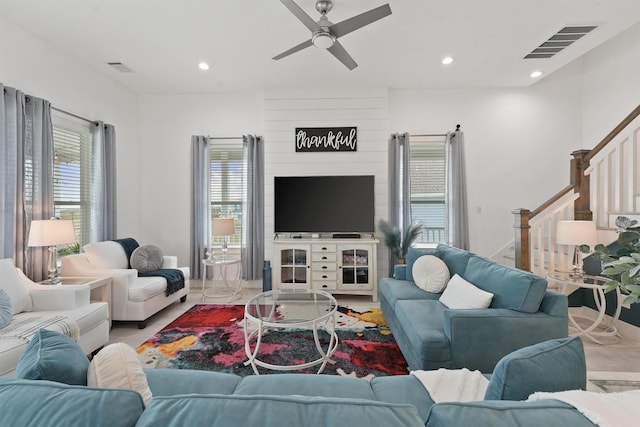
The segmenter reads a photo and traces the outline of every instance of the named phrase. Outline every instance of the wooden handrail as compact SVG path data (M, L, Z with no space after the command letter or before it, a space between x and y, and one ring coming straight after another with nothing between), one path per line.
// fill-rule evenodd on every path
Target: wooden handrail
M616 126L610 133L605 136L603 140L594 147L585 158L585 161L588 162L608 144L612 140L627 126L636 118L640 115L640 104L635 109Z
M574 184L570 184L548 200L529 214L529 220L533 219L537 215L541 213L541 212L545 210L568 193L574 189Z

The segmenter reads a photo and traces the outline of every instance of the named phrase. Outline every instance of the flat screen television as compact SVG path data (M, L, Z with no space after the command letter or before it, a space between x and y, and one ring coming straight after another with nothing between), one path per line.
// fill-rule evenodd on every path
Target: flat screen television
M365 176L291 176L274 178L274 232L281 233L375 233L375 218L374 175Z

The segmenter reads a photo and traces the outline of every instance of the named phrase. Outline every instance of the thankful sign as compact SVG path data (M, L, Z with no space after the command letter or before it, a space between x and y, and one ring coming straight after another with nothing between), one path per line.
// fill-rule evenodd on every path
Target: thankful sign
M319 152L342 151L357 151L357 127L338 127L336 128L296 128L296 152Z

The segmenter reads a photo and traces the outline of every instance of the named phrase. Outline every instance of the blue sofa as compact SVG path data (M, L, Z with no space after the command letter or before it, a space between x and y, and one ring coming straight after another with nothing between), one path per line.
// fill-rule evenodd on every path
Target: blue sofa
M426 251L410 248L406 258L406 265L396 266L393 278L383 278L380 282L380 304L385 317L401 350L411 369L466 368L487 373L492 372L496 364L503 356L522 347L555 338L568 337L568 304L566 296L546 289L547 283L545 279L527 272L506 267L463 250L442 244L434 250ZM451 310L438 301L440 294L424 291L413 282L412 268L416 260L423 255L433 255L441 259L448 267L451 277L457 274L479 288L494 294L490 307L486 309Z
M146 370L147 381L153 396L146 408L140 395L132 390L97 388L50 381L0 378L0 424L10 426L90 426L94 427L169 426L307 426L365 425L370 426L512 426L569 425L573 427L594 426L571 406L552 400L527 403L518 401L535 391L559 391L571 389L584 389L586 385L586 369L582 341L576 337L549 341L519 350L502 359L491 377L484 401L467 403L434 403L429 393L414 375L381 377L370 380L324 375L296 374L278 374L246 377L242 378L232 374L189 370L157 369ZM67 362L55 360L63 371Z

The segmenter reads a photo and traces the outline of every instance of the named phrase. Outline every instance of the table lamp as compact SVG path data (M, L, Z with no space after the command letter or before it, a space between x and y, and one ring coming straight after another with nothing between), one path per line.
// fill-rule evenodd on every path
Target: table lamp
M75 233L72 220L62 220L52 219L50 220L35 220L31 221L28 241L28 247L48 247L49 252L48 271L49 284L54 285L60 284L61 282L57 269L57 245L71 243L75 243Z
M558 221L556 232L556 243L563 245L574 245L573 261L572 259L573 266L571 273L577 276L582 276L584 273L583 266L583 262L579 247L584 244L593 247L597 242L597 232L595 222L592 221L569 220L565 221Z
M222 249L223 256L227 254L228 248L228 236L235 235L235 226L233 218L214 218L212 225L212 232L213 236L223 236L223 240Z

